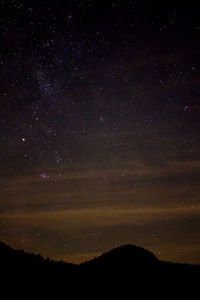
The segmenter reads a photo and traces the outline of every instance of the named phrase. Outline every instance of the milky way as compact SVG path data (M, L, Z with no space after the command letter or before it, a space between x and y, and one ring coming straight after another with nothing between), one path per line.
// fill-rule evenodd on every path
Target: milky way
M0 32L1 39L0 62L0 104L0 158L1 168L0 239L13 247L67 261L80 262L119 245L130 243L145 247L154 252L160 258L175 261L200 263L200 209L199 202L200 156L199 123L200 100L199 17L195 6L186 6L175 1L162 5L152 1L128 1L124 4L117 1L97 5L94 1L66 1L66 5L59 1L42 1L38 4L33 1L14 1L1 1Z

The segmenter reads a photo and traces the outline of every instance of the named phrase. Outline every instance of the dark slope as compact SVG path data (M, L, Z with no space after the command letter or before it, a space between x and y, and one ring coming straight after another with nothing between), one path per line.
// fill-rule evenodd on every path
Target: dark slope
M86 280L83 281L82 287L87 286L88 278L91 286L90 295L97 293L96 299L114 299L118 298L125 299L134 299L135 296L139 297L144 298L143 289L148 289L151 294L153 293L151 276L152 270L158 269L159 261L151 252L142 248L131 245L125 245L120 247L103 254L103 255L88 262L84 263L80 266L84 274L86 274Z
M186 265L170 263L160 261L150 252L142 248L131 245L122 246L105 253L99 257L78 266L76 265L59 262L55 262L48 259L44 259L39 255L29 254L19 250L14 250L0 242L0 270L3 277L1 293L6 293L2 299L81 299L84 297L87 299L187 299L199 299L199 294L198 287L200 276L200 266ZM195 298L195 292L198 294Z
M133 264L136 266L138 263L141 267L141 264L145 265L148 264L153 264L158 262L158 259L152 253L147 250L143 248L132 245L127 244L117 248L113 249L90 261L82 264L83 267L83 265L90 266L88 265L93 265L96 267L101 265L102 263L107 265L108 266L115 267L115 265L117 265L121 264L121 266L126 268L127 267Z
M57 262L47 259L45 259L38 255L26 253L22 250L15 250L0 242L0 271L3 278L1 291L4 295L4 299L42 299L48 299L47 298L53 299L59 295L64 291L67 293L67 289L70 289L75 276L76 266L72 264Z
M107 252L103 255L81 265L82 271L85 276L86 280L83 280L82 287L86 286L86 291L88 288L87 282L89 281L92 288L89 289L90 295L97 293L96 299L177 299L199 299L195 296L199 294L198 288L200 277L200 266L159 261L152 253L145 249L132 245L125 245Z

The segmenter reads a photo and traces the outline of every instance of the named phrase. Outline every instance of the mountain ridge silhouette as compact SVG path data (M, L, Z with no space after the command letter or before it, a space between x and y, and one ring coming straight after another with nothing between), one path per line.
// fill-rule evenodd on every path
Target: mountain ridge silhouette
M62 295L66 295L66 299L70 298L77 299L84 296L88 299L191 299L195 299L195 293L199 293L198 288L198 284L200 276L200 265L194 265L165 262L161 261L153 254L149 251L143 248L128 244L113 249L89 261L77 265L69 263L52 261L50 258L45 259L40 255L25 252L22 250L16 250L3 243L0 242L0 264L1 274L3 274L2 291L6 296L4 299L63 299Z

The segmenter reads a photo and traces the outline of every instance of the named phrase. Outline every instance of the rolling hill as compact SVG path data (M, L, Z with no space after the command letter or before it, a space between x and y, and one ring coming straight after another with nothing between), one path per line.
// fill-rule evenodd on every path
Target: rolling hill
M199 299L199 293L200 265L180 264L160 261L157 257L147 250L133 245L126 245L113 249L90 261L78 265L60 262L56 262L49 259L45 259L38 255L26 253L22 250L15 250L0 242L0 269L3 280L1 280L2 285L1 292L4 299L79 299L83 298L90 299L191 299Z

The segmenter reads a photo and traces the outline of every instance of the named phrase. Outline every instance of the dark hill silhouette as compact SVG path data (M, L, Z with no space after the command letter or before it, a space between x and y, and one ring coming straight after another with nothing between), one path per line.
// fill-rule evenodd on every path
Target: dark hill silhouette
M149 251L143 248L132 245L127 244L117 248L113 249L110 251L103 254L99 257L92 260L83 264L85 264L89 265L94 264L108 263L106 264L111 265L117 265L121 264L125 267L126 267L131 264L137 265L138 264L153 264L158 262L158 260L155 255L154 255Z
M165 262L158 260L152 253L145 249L131 245L125 245L114 249L90 261L78 265L52 261L53 260L43 258L39 255L25 253L23 250L15 250L0 242L0 268L3 279L1 282L1 287L2 299L79 299L83 298L90 299L191 299L199 299L199 290L200 266L196 265L180 264Z

